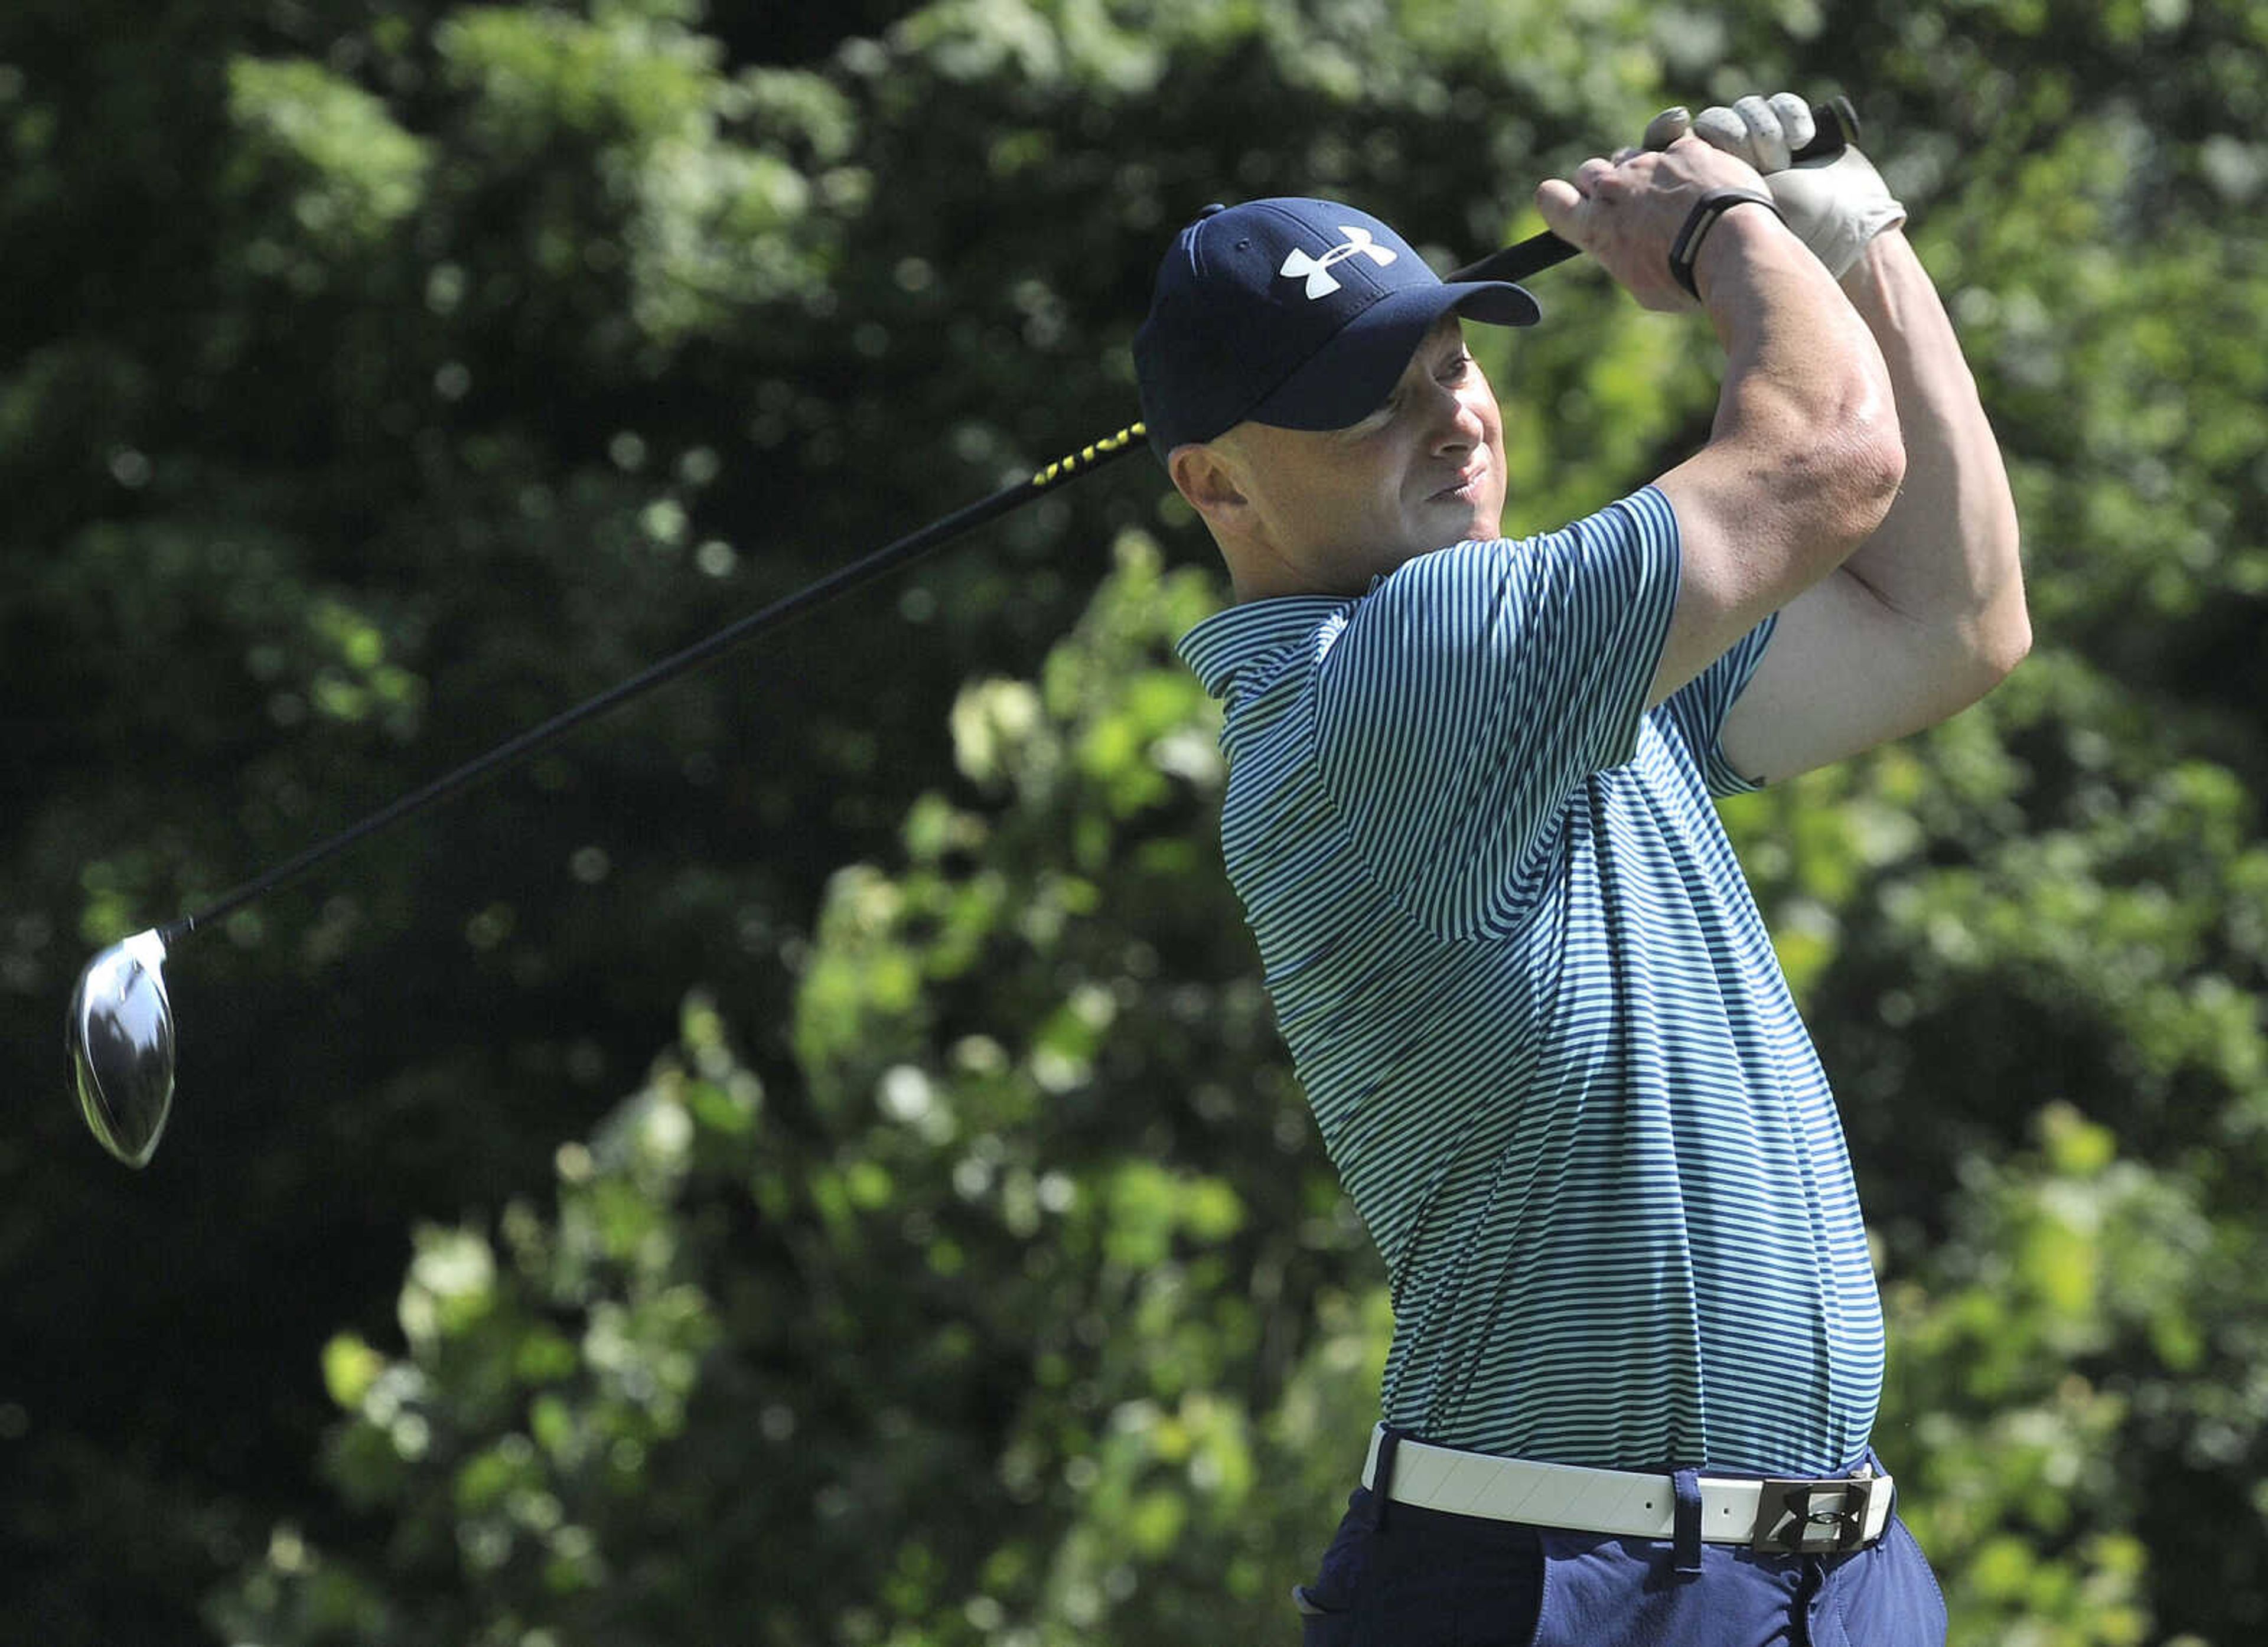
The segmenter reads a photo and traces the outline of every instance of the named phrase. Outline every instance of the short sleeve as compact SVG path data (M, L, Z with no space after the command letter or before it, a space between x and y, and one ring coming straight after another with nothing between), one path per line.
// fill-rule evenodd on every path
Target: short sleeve
M1416 559L1379 581L1356 606L1322 663L1316 695L1316 746L1326 788L1371 872L1434 931L1463 936L1518 918L1521 886L1563 816L1567 796L1588 776L1631 759L1675 603L1680 570L1676 525L1666 497L1651 487L1559 532L1534 539L1466 543Z
M1778 621L1774 612L1670 698L1663 707L1706 780L1710 794L1720 798L1761 789L1764 781L1741 773L1725 758L1719 740L1724 719L1750 680L1768 646Z

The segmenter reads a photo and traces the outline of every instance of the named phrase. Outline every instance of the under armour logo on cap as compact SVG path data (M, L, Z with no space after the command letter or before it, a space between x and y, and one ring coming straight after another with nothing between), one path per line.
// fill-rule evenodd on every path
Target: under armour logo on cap
M1370 231L1359 225L1340 224L1340 232L1349 238L1317 259L1303 249L1295 249L1285 258L1278 272L1283 277L1305 278L1305 296L1312 301L1340 290L1340 283L1329 272L1332 266L1359 254L1366 256L1381 268L1395 262L1396 252L1376 244Z

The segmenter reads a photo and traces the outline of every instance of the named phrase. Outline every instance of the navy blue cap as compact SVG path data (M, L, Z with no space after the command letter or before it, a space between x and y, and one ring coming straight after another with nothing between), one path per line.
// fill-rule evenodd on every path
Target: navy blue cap
M1208 210L1182 231L1159 269L1150 312L1133 342L1140 402L1151 448L1163 461L1179 444L1211 439L1246 420L1297 430L1337 430L1359 422L1386 401L1425 335L1447 312L1499 325L1530 326L1541 317L1531 294L1511 282L1444 283L1388 224L1349 205L1314 199L1275 198Z

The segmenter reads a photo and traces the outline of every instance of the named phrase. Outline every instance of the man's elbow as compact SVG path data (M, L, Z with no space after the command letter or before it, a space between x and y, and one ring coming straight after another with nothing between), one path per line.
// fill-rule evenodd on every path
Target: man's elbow
M1812 436L1822 454L1822 499L1830 515L1827 533L1854 550L1872 537L1898 500L1898 488L1905 485L1905 434L1898 424L1898 407L1886 382L1866 381L1837 401Z
M1870 516L1867 536L1879 528L1896 503L1906 475L1907 456L1900 429L1895 418L1878 420L1868 430L1859 481L1864 507Z
M1999 508L1987 516L1982 539L1971 558L1981 566L1984 592L1974 629L1974 651L1985 678L1979 697L2007 678L2030 652L2033 636L2020 555L2020 534L2014 503L2003 490Z
M2020 588L1983 612L1964 631L1957 656L1949 662L1947 672L1950 700L1947 713L1957 712L1983 699L2009 676L2030 651L2033 633Z
M2030 652L2033 636L2028 611L2020 593L2010 604L2011 610L1996 617L1978 640L1978 661L1987 678L1984 689L1988 691L2006 679Z
M1837 443L1831 494L1837 516L1832 535L1853 550L1880 527L1896 502L1906 474L1907 458L1900 425L1888 393L1863 401L1845 420Z

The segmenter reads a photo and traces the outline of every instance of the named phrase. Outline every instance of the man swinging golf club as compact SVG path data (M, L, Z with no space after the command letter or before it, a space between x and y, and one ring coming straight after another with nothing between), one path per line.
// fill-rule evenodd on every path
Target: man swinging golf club
M1793 166L1814 117L1786 95L1657 119L1646 148L1593 160L1536 192L1543 217L1650 309L1705 311L1727 357L1709 441L1652 483L1559 531L1517 542L1498 537L1506 482L1499 405L1462 342L1461 320L1531 325L1537 309L1517 285L1441 283L1386 224L1333 202L1275 199L1211 212L1186 228L1165 261L1136 351L1150 440L1224 554L1238 604L1184 637L1182 654L1226 707L1223 848L1325 1145L1388 1266L1396 1316L1378 1429L1340 1532L1298 1600L1309 1643L1914 1647L1943 1642L1945 1610L1869 1442L1883 1368L1883 1321L1834 1101L1711 802L1934 724L1982 696L2029 648L2014 510L1992 436L1934 288L1898 229L1905 215L1861 154Z

